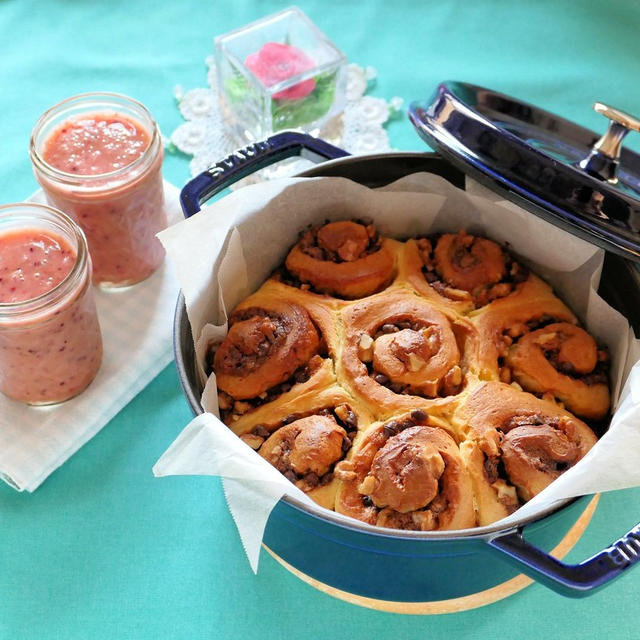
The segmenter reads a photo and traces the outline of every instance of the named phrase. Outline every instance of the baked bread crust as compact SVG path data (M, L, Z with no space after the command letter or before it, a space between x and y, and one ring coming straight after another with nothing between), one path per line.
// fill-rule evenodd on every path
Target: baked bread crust
M465 232L399 241L380 236L373 225L358 221L341 221L306 230L287 256L286 264L232 312L227 339L211 348L209 359L218 382L221 418L233 431L320 505L377 526L421 530L460 529L489 524L516 510L583 457L598 439L586 421L601 421L610 410L606 351L598 346L548 284L520 264L503 246Z

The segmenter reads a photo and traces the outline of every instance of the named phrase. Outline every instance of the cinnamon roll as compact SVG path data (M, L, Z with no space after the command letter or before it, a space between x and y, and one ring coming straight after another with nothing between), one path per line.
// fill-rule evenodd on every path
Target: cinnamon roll
M459 393L463 385L460 350L456 333L462 335L466 329L463 319L454 324L447 316L413 294L402 290L392 290L352 305L344 311L345 335L342 362L345 383L353 386L359 395L386 413L425 405L421 398L433 399L444 398Z
M510 347L506 356L506 362L514 379L527 391L557 399L568 409L576 415L586 419L600 420L608 413L610 398L605 363L609 360L605 351L598 349L594 338L583 329L569 323L553 323L524 335Z
M508 515L545 488L562 473L577 463L595 445L596 437L589 427L570 413L553 403L519 391L511 386L496 381L477 386L457 412L455 419L466 440L459 447L472 480L480 525L488 524Z
M333 329L330 311L309 303L303 306L296 298L283 296L279 284L268 281L261 289L238 306L229 317L229 332L221 344L210 346L207 358L216 376L219 406L223 420L228 424L263 404L271 402L297 385L304 385L317 373L322 371L323 359L328 355L327 336L330 340Z
M335 472L340 482L336 502L336 511L368 523L384 527L424 531L461 529L475 526L475 517L470 480L454 440L441 426L442 422L428 416L424 410L414 410L409 414L370 428L355 445L353 454L349 460L339 463Z
M435 287L430 284L426 276L426 269L421 247L428 251L431 246L430 240L424 238L419 240L409 239L403 246L398 263L398 280L408 284L430 303L439 308L451 309L461 315L466 315L475 308L474 304L469 293L461 290L455 291L450 287L445 294L444 287ZM430 275L429 279L434 280Z
M318 334L306 310L297 305L273 300L269 309L253 308L238 310L231 317L229 331L225 339L215 353L214 362L218 387L230 396L240 399L253 398L291 377L294 372L309 361L318 351L320 342Z
M511 382L510 372L503 369L508 350L515 340L527 333L551 322L561 322L574 324L578 321L575 316L559 298L555 296L550 286L532 273L510 296L495 300L483 308L473 312L469 318L475 328L478 337L467 354L470 368L482 379L499 379L507 383Z
M415 253L419 253L421 265L421 279L413 278L414 282L423 281L442 298L464 304L460 309L481 307L496 299L507 296L513 292L519 283L524 281L528 276L528 270L515 261L509 253L498 244L486 238L470 235L463 230L456 234L444 234L435 238L420 238L414 242L414 257L409 259L415 262ZM425 286L420 283L419 288L424 291Z
M351 444L343 427L339 425L333 417L322 415L311 415L297 420L279 428L262 445L259 452L262 456L302 490L311 493L318 487L326 484L325 479L331 480L329 474L335 463L341 460Z
M304 231L299 241L288 254L285 264L287 271L300 281L318 292L349 299L365 297L382 289L392 280L394 274L395 258L394 241L380 236L373 225L350 221L337 221Z
M240 438L321 506L333 509L336 485L333 475L335 464L344 459L351 447L361 424L368 424L367 414L358 409L340 387L334 385L316 392L306 392L281 405L261 407L259 411L231 425Z

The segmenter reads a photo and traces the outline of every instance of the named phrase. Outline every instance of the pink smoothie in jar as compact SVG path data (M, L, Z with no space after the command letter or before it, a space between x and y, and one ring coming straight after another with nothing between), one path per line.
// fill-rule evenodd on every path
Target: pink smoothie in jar
M85 238L80 228L67 216L45 205L29 204L17 204L0 207L0 391L13 399L30 404L50 404L67 400L84 390L94 378L100 366L102 355L102 342L91 282L90 262Z
M87 237L93 265L93 282L105 286L127 286L145 279L159 267L164 258L164 249L155 235L167 226L161 170L163 153L159 130L151 115L143 105L125 96L114 94L82 94L68 99L46 111L34 128L31 140L31 155L35 174L50 204L71 216L83 229Z
M60 283L70 272L77 257L75 251L63 237L44 230L29 228L8 231L0 235L0 303L15 303L38 297L48 292Z

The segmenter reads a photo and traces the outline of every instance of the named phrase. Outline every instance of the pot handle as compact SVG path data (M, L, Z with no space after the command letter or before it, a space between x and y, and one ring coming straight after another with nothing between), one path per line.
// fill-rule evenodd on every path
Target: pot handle
M252 173L284 159L297 155L317 163L326 160L349 156L349 153L322 140L306 134L290 131L286 131L259 142L253 143L231 154L194 178L183 187L180 196L181 205L186 218L200 211L201 204L232 184Z
M640 522L631 531L609 546L585 561L575 565L565 564L524 540L521 528L488 540L488 544L493 548L505 554L512 564L532 578L557 592L570 597L581 597L589 595L609 582L640 561Z

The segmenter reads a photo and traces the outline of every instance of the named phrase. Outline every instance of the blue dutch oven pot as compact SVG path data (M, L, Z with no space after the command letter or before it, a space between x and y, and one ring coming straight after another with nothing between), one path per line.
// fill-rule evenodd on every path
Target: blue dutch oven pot
M307 177L341 176L375 188L417 171L431 172L464 189L465 173L529 210L607 249L600 291L604 298L628 318L637 336L640 332L640 274L633 262L640 258L639 156L619 147L628 128L640 129L640 123L628 115L600 104L595 107L613 120L603 137L544 111L495 92L462 83L442 83L429 103L413 103L409 116L419 132L439 153L395 153L355 157L321 140L296 132L284 132L238 151L191 180L182 190L181 202L186 217L200 211L200 205L240 179L277 161L298 155L321 164L299 175ZM372 602L427 603L460 598L489 590L523 573L563 595L578 597L592 593L631 568L640 558L640 524L601 552L575 566L562 563L548 553L566 536L591 499L587 496L555 505L509 529L494 525L461 531L419 532L382 529L283 496L269 516L263 540L268 549L298 575L335 595L354 594ZM174 323L174 346L176 363L185 395L195 414L204 412L200 404L201 385L196 374L193 341L183 298L179 296Z

